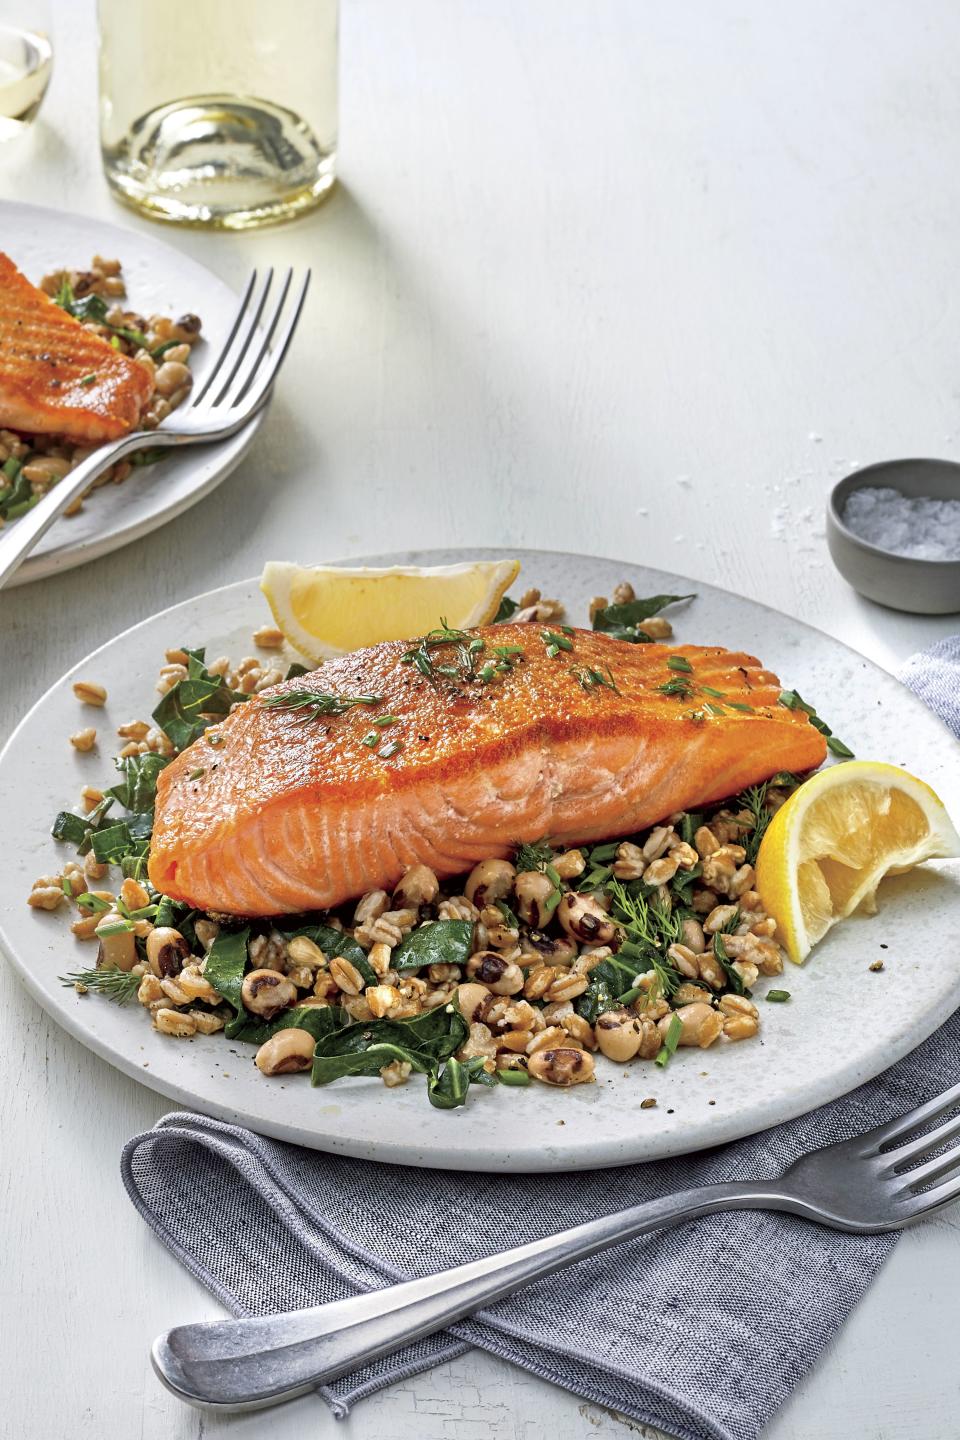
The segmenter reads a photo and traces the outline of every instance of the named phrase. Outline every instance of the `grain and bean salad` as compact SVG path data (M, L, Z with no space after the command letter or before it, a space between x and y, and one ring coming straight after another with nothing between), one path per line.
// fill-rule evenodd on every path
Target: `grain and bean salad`
M95 255L88 270L58 270L44 276L39 287L85 326L148 370L154 388L141 417L140 428L155 429L186 397L192 385L190 362L192 348L201 338L201 320L194 314L185 314L176 319L158 315L146 317L127 307L125 282L120 261ZM0 428L0 527L17 519L52 487L98 447L94 444L81 444L64 437L46 434L29 435ZM91 485L91 490L111 483L120 484L138 467L155 463L167 452L158 448L144 450L112 466ZM78 514L86 497L82 496L67 509L66 515Z
M81 995L95 990L120 1003L137 999L159 1033L179 1039L218 1032L255 1046L255 1064L266 1077L308 1071L317 1085L348 1075L380 1076L388 1088L404 1084L414 1072L425 1074L429 1100L442 1109L464 1104L470 1084L568 1087L595 1080L598 1062L669 1064L678 1048L722 1046L756 1037L761 1023L753 987L783 970L783 954L755 886L755 857L770 817L802 778L787 773L701 812L681 812L631 837L563 851L543 840L517 846L509 858L485 859L461 876L442 880L425 864L409 867L393 891L374 890L336 911L250 922L199 912L152 889L145 876L157 777L168 761L235 706L306 667L274 664L283 634L266 626L253 636L260 653L235 663L184 647L168 650L156 684L161 698L151 717L119 725L118 784L83 787L80 809L57 815L52 834L77 846L77 859L37 881L27 903L44 911L74 906L73 935L98 947L96 965L63 977ZM644 638L669 638L670 622L656 612L686 596L637 600L629 586L620 586L612 599L594 598L592 623L634 627ZM499 616L535 622L562 617L562 605L530 591ZM96 716L109 697L92 677L73 685L79 704ZM96 729L82 723L69 740L81 753L96 750ZM786 990L766 989L766 1001L789 1000Z

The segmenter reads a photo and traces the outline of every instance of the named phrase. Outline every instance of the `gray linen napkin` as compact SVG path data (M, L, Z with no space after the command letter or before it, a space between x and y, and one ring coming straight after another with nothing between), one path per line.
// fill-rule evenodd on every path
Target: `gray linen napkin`
M355 1161L290 1146L195 1114L173 1113L125 1146L121 1174L131 1199L165 1245L233 1314L264 1314L313 1304L442 1269L670 1191L693 1185L776 1176L801 1154L877 1124L956 1083L960 1070L960 1015L955 1015L922 1047L875 1081L795 1122L710 1152L616 1170L543 1177L454 1174ZM895 1235L857 1237L834 1233L786 1215L744 1212L706 1219L641 1238L542 1281L439 1335L427 1338L319 1390L338 1417L365 1396L477 1345L581 1396L687 1440L752 1440L818 1357L867 1288L895 1243ZM960 684L938 676L942 665L960 665L960 640L935 646L928 663L915 656L904 676L955 729L960 729Z

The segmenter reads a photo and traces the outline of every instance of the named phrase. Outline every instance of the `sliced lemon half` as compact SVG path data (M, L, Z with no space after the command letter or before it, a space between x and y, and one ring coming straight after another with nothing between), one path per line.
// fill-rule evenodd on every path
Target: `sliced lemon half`
M817 773L795 791L775 814L763 838L756 863L756 885L766 911L776 919L780 938L790 959L799 965L833 925L860 907L873 913L877 886L885 875L905 872L926 859L960 856L960 839L939 797L928 785L898 767L879 762L851 761Z
M471 628L492 622L504 595L519 573L520 565L516 559L496 562L478 561L435 567L348 568L321 566L305 567L287 562L267 562L260 580L277 625L295 648L315 663L381 641L415 638L438 626L442 616L452 628Z

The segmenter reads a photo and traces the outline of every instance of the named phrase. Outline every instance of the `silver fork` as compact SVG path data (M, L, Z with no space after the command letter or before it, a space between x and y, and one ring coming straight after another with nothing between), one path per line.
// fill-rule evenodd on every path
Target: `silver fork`
M857 1137L802 1156L778 1180L705 1186L662 1197L525 1245L444 1272L308 1309L264 1317L205 1322L173 1328L155 1340L151 1359L160 1378L173 1393L190 1404L227 1411L262 1408L300 1395L454 1322L534 1280L648 1231L726 1210L762 1209L786 1211L838 1230L867 1234L907 1227L960 1196L960 1144L942 1154L934 1153L960 1135L960 1112L931 1131L909 1136L960 1105L960 1085L900 1118Z
M241 429L266 401L296 329L310 281L310 270L298 280L288 268L274 289L274 270L269 268L259 285L256 270L252 273L226 341L202 387L155 430L134 432L101 446L59 481L38 503L0 534L0 589L54 521L112 464L140 450L207 443L224 439Z

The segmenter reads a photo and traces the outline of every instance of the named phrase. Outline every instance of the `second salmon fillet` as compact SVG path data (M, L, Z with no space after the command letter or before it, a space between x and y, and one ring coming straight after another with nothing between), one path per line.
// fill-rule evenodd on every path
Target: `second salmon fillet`
M629 835L672 813L727 797L782 770L805 771L823 763L825 741L803 712L779 705L780 681L753 657L719 648L629 644L592 631L567 631L559 648L538 625L500 624L443 644L388 642L334 660L239 706L168 766L159 777L149 876L157 890L201 909L247 916L266 916L334 907L371 889L392 889L408 866L423 862L442 876L460 873L482 858L507 856L518 842L546 837L564 846ZM359 701L335 716L274 703L307 692Z
M0 427L28 433L57 434L79 442L96 442L120 437L135 427L154 386L146 367L113 349L109 343L60 307L18 270L8 256L0 252Z

